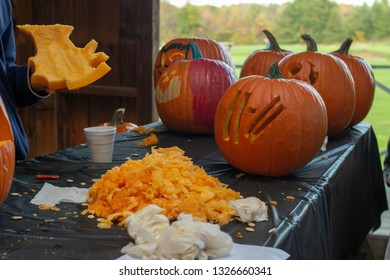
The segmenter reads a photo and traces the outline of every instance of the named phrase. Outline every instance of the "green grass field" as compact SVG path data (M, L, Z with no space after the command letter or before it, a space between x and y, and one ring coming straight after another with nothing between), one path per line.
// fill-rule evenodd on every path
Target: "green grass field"
M387 142L390 136L390 94L376 86L374 101L371 109L364 121L371 124L373 128L378 141L378 148L382 155L381 157L382 165L384 158L384 152L387 146ZM365 59L373 66L387 65L390 67L390 50L386 44L372 43L353 43L350 49L350 54L359 56ZM249 54L256 50L264 49L264 45L236 45L230 50L235 64L237 65L236 71L239 75L240 67L243 63ZM389 88L390 88L390 68L387 69L374 68L375 80ZM297 44L295 45L281 45L282 48L296 52L307 50L305 44ZM330 52L338 49L340 45L318 45L318 51L325 52Z

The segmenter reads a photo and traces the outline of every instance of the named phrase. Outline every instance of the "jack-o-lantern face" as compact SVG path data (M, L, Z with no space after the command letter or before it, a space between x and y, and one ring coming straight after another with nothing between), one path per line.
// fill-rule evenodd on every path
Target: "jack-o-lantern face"
M211 39L194 37L192 38L176 38L168 42L162 47L158 53L155 61L154 70L154 81L155 87L163 72L177 61L182 60L188 60L196 58L200 58L195 51L200 51L202 58L206 58L224 61L228 65L234 70L234 64L231 56L227 49L225 48L219 43ZM195 43L197 47L195 50L191 44Z
M166 126L174 131L192 133L213 133L214 120L215 110L220 98L226 89L237 80L236 75L231 67L222 61L200 58L202 59L182 60L170 66L167 70L163 72L157 84L155 97L157 110L161 119Z
M327 119L325 106L318 92L309 84L297 80L277 79L272 79L261 76L249 76L240 79L225 91L217 107L215 117L214 134L217 145L225 159L233 166L247 173L268 176L282 176L287 175L308 163L319 151L324 141L327 130Z
M189 44L176 43L166 46L162 47L159 54L159 62L158 64L156 60L156 64L155 66L159 75L162 75L163 71L177 61L187 59L192 56L191 51Z

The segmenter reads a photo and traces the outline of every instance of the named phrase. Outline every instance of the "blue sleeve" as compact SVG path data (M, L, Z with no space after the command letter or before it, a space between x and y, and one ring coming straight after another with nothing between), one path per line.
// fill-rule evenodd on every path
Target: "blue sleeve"
M14 94L15 99L17 107L25 107L33 105L41 101L42 99L32 93L29 87L29 71L27 65L20 66L15 64L15 59L16 53L14 36L13 29L11 21L7 28L4 32L2 36L2 41L3 47L6 72L10 86Z

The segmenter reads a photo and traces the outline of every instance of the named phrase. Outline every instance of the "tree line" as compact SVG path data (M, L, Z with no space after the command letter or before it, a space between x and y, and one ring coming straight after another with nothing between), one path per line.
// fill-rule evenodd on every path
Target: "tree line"
M358 42L377 41L390 41L390 6L388 0L376 0L372 6L365 4L361 6L338 4L329 0L296 0L281 5L277 4L264 5L260 4L239 4L228 6L217 7L209 5L198 6L188 3L182 7L176 7L165 0L161 0L160 7L160 42L164 43L175 37L188 37L192 36L207 37L222 42L233 42L237 44L258 44L265 38L262 30L267 29L271 31L280 43L289 44L301 42L300 35L304 33L311 35L318 43L332 43L344 41L346 37L351 37Z

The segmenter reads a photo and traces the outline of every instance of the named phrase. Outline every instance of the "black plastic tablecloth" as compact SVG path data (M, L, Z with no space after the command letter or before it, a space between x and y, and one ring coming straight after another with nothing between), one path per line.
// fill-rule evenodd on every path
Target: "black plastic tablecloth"
M241 172L229 165L217 149L213 136L181 134L169 131L160 123L153 123L148 127L156 127L159 141L158 147L166 147L177 146L185 151L185 155L191 157L195 164L202 166L210 175L217 177L231 188L240 192L244 197L256 196L265 201L277 201L277 205L268 207L269 221L257 222L253 233L245 230L246 225L236 221L229 223L221 228L230 234L235 242L280 248L290 254L292 259L341 259L361 242L370 231L379 227L381 213L387 209L387 203L376 137L371 126L362 122L338 137L329 139L326 152L322 152L304 167L289 176L277 178L250 175L236 176ZM130 131L117 135L114 150L114 161L109 164L99 164L91 163L87 146L83 145L73 147L17 164L13 184L9 195L0 211L0 259L115 259L121 256L120 249L131 241L124 227L114 226L110 229L98 229L96 220L80 214L85 207L79 204L67 203L59 203L60 211L45 211L30 203L45 182L35 178L35 174L59 174L60 178L49 183L62 187L74 186L89 188L92 184L92 179L98 178L109 169L126 161L127 156L137 160L150 151L150 147L141 147L137 144L147 136ZM13 216L20 216L23 218L15 221ZM291 195L293 200L285 199ZM241 233L242 237L237 236L237 232Z

